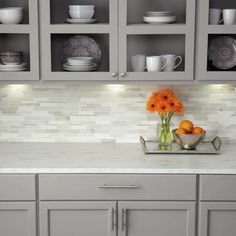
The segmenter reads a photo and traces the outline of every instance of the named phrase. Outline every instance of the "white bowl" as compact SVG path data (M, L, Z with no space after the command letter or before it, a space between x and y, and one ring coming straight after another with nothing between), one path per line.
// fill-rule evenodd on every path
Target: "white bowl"
M23 17L23 8L17 7L14 7L10 8L1 8L0 11L0 22L3 24L18 24L22 21Z
M69 14L72 19L92 19L94 15L95 11L93 10L71 10L70 9Z
M95 8L95 6L93 5L69 5L69 10L94 10Z

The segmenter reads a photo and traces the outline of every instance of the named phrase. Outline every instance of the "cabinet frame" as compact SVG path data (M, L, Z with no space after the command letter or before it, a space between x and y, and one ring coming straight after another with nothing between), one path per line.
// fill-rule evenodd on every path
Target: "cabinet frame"
M208 22L209 11L210 5L210 0L198 0L197 10L196 39L196 46L195 44L196 52L195 75L195 79L199 81L222 82L230 82L235 81L236 71L208 71L207 67L208 63L208 36L212 34L215 35L235 34L236 30L236 25L210 25Z
M25 236L35 236L37 235L36 228L36 203L34 202L0 202L0 211L27 211L28 215L28 234ZM0 234L2 235L1 233L5 233L4 232L0 232ZM15 226L13 225L12 225L13 227Z
M195 209L196 203L194 202L184 202L162 201L164 202L156 201L129 201L131 202L125 201L118 201L118 208L120 216L119 227L119 232L120 236L126 236L130 235L128 233L129 229L127 224L128 220L128 211L131 210L169 210L167 211L176 210L181 210L179 211L186 210L187 212L188 217L186 220L188 225L187 230L187 235L190 236L195 236Z
M29 71L11 72L0 72L0 81L30 81L39 80L39 34L38 7L38 0L28 0L29 14L29 24L18 24L10 25L0 24L0 34L27 34L29 37L29 47L30 65L30 69Z
M40 228L41 236L50 236L50 223L49 214L50 210L82 210L107 210L108 212L108 217L107 221L108 229L108 235L106 236L116 236L116 232L117 228L116 224L117 220L116 215L116 209L117 205L116 201L78 201L74 202L70 201L71 202L67 201L63 202L40 202Z
M131 80L146 81L144 80L163 81L169 80L174 81L186 81L193 80L194 72L194 56L195 34L195 0L190 1L186 1L186 24L171 24L157 25L141 24L127 25L127 15L128 11L127 6L127 2L130 0L120 0L119 3L119 27L120 31L119 38L119 69L120 75L119 79L127 81ZM161 35L165 34L170 36L175 34L178 35L185 35L185 71L161 72L127 72L127 61L131 59L127 57L127 36L130 35Z
M199 217L199 236L209 236L209 212L213 210L220 211L236 211L236 202L202 202L201 204L200 202Z
M39 10L40 9L40 33L41 68L42 73L41 78L43 80L56 81L65 80L63 81L78 80L86 81L89 80L91 81L96 80L102 81L111 80L116 80L118 73L118 60L117 62L118 54L118 0L109 0L109 24L81 24L83 25L75 24L51 24L50 19L50 0L40 0ZM77 35L82 34L109 34L109 72L78 72L56 71L52 72L51 34L62 34L64 35L69 34Z

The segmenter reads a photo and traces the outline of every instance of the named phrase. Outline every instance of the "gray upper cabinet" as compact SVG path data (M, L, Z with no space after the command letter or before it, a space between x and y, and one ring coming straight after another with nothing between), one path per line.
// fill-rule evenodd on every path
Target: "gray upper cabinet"
M78 4L78 1L73 0L69 1L65 0L61 0L60 3L56 0L39 0L40 12L40 27L41 67L42 72L41 79L46 80L94 80L116 80L118 76L118 10L118 0L98 0L100 1L93 0L89 1L83 0L79 1L79 4L91 4L95 5L96 13L95 17L97 18L98 22L94 24L72 24L66 23L66 18L68 18L68 6L72 4ZM67 40L76 35L85 35L90 37L95 40L100 47L101 48L102 58L97 71L91 72L68 72L63 70L63 63L61 59L62 49Z
M116 202L90 202L40 202L40 215L41 219L40 224L40 236L72 236L79 235L84 236L88 235L105 236L116 236Z
M26 71L12 71L0 70L0 80L3 81L15 80L20 81L24 80L27 81L35 80L39 80L39 45L38 36L39 38L38 29L38 0L20 0L22 1L14 0L0 0L0 8L5 7L23 7L24 16L23 21L19 24L13 24L9 25L4 24L0 24L0 51L23 51L23 63L26 63Z
M170 0L160 0L156 1L150 0L119 0L119 64L120 80L155 80L160 81L173 80L193 80L194 56L195 18L195 0L188 1L186 0L179 0L174 2ZM169 72L134 72L131 63L131 56L139 54L148 56L168 54L174 54L183 58L183 61L175 71ZM155 24L146 24L142 22L146 11L172 11L177 17L177 21L172 24L165 24L161 25Z
M218 81L223 82L232 81L236 79L235 72L236 67L231 68L226 70L220 69L219 70L219 66L215 67L211 60L209 60L209 56L208 49L212 41L218 37L223 36L227 36L235 38L236 26L234 25L225 25L221 23L217 25L210 24L209 19L209 8L228 9L236 8L236 0L199 0L197 7L197 32L196 36L197 40L196 47L196 65L195 63L196 71L196 80L214 81ZM229 59L235 52L231 52L227 46L225 47L221 47L221 49L216 48L215 50L219 53L219 57L227 62Z
M0 236L36 236L36 208L35 203L29 202L0 202Z
M119 228L120 236L144 236L142 235L151 236L155 235L174 236L195 236L195 203L191 202L185 203L187 202L118 202L119 209L119 213L120 217L119 224Z
M205 202L200 204L200 211L199 220L200 218L199 227L199 236L235 236L236 234L236 203L230 202L226 203L226 202Z

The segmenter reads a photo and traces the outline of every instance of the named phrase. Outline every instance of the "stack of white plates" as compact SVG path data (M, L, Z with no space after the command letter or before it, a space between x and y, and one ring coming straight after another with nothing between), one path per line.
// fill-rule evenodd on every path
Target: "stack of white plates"
M64 63L63 65L63 69L67 71L76 71L81 72L92 71L96 70L98 65L93 57L69 57L71 58L67 58L67 63Z
M170 11L150 11L146 12L145 16L143 16L143 20L145 23L154 24L165 24L172 23L176 21L176 16L172 15L172 12Z
M3 64L0 64L0 71L5 72L12 72L19 71L23 71L27 70L26 65L26 63L22 63L18 65L10 64L5 64L7 65Z

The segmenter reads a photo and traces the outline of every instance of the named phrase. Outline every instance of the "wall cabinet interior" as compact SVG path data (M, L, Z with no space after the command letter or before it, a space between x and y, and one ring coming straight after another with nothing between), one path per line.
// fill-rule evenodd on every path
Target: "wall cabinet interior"
M144 0L127 0L127 25L136 24L143 24L143 23L142 19L146 12L149 11L172 11L172 12L177 18L176 22L173 24L185 24L186 22L186 0L179 0L173 4L172 0L160 0L156 1L150 0L142 1Z
M100 1L92 0L80 0L78 4L78 0L71 0L69 1L65 0L61 0L59 5L57 0L50 0L50 23L53 24L65 24L66 22L66 18L69 18L68 7L68 5L79 5L77 4L84 5L95 5L95 9L96 9L94 18L96 18L98 23L103 24L109 24L110 13L109 8L109 0L98 0Z
M222 11L224 9L236 9L236 2L232 0L227 0L223 1L217 0L202 0L198 1L197 22L197 28L196 61L195 65L196 71L196 80L219 81L224 82L231 81L235 80L236 63L234 63L236 56L236 51L234 46L222 41L215 46L215 54L219 55L214 56L215 60L212 60L211 45L213 41L223 37L224 36L234 41L236 38L235 32L236 28L236 24L229 25L225 25L223 20L223 13L221 12L220 18L219 22L215 23L210 23L210 9L213 8L219 9ZM228 65L226 66L222 66L223 63ZM234 43L236 44L236 40Z
M17 71L18 70L13 71L4 69L0 69L0 80L6 81L9 80L16 81L25 80L23 81L32 80L39 80L39 56L38 25L38 0L2 0L0 3L0 8L15 7L23 7L23 21L19 24L0 24L0 51L21 51L23 54L23 58L21 63L26 63L25 69Z
M125 71L132 72L131 61L131 59L132 55L139 54L150 55L154 55L173 54L181 56L183 58L185 58L185 35L180 34L172 35L163 34L161 35L154 34L150 35L128 35L127 38L127 70ZM180 66L175 70L179 71L185 71L185 62L183 61Z
M50 69L54 72L57 71L57 72L61 71L66 73L66 71L64 71L62 66L65 61L63 61L62 54L62 50L63 46L68 39L76 35L77 34L51 34L51 62L52 68ZM108 72L110 71L109 58L110 55L109 50L110 50L109 45L109 35L107 34L86 34L86 35L90 37L97 42L100 47L102 54L102 59L97 68L96 72ZM80 34L80 35L84 35L84 34ZM91 72L89 73L93 73L95 72Z

